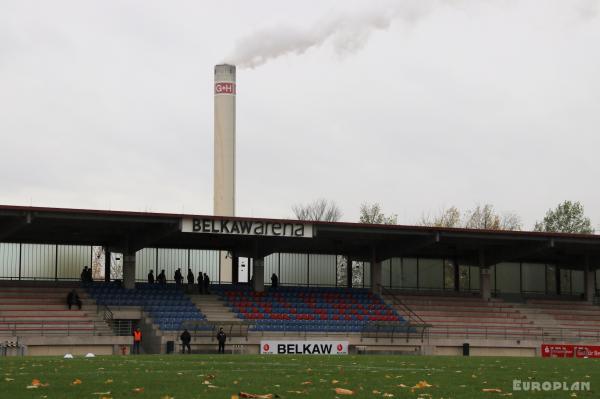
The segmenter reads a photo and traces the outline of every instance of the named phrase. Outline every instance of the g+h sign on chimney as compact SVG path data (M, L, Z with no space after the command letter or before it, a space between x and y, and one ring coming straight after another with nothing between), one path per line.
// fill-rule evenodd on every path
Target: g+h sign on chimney
M214 87L215 87L214 91L215 95L222 94L236 95L236 87L235 83L231 82L216 82Z

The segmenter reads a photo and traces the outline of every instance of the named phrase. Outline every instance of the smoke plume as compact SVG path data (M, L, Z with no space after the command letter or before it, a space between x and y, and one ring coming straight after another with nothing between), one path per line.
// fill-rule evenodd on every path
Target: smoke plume
M375 31L388 29L394 20L401 20L406 23L414 23L426 13L431 2L427 0L387 3L369 2L370 8L353 14L335 15L324 18L309 28L295 28L283 26L257 31L252 34L237 41L232 54L224 60L240 67L254 68L283 55L294 54L300 55L313 48L319 47L330 42L338 55L345 55L353 53L362 48L367 42L371 34Z

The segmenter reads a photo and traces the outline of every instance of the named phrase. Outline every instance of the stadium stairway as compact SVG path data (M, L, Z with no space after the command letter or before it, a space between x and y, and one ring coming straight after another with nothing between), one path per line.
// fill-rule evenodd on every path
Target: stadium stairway
M229 307L216 295L210 294L212 295L189 295L192 302L205 316L207 321L212 323L227 322L235 322L239 320Z
M87 335L108 336L113 335L110 328L98 313L96 304L77 283L46 283L42 282L16 283L5 282L0 285L0 336L48 335ZM82 309L78 310L76 305L70 311L65 303L69 291L75 287L82 302Z
M394 295L432 327L428 330L431 338L468 338L517 340L522 339L536 339L553 341L568 340L600 340L600 307L585 302L562 300L529 300L524 303L508 302L495 297L489 302L477 297L456 296L412 295ZM393 303L393 296L383 296L388 303ZM399 305L397 309L401 315L403 310Z

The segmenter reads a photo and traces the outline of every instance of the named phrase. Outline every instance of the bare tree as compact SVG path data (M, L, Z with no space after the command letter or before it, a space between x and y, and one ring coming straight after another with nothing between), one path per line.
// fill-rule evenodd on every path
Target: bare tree
M382 210L380 204L376 203L369 204L365 202L361 204L360 209L360 217L359 221L362 223L371 224L386 224L388 225L397 224L397 215L393 214L385 215Z
M446 209L442 209L438 214L434 216L426 215L422 215L420 220L418 224L423 226L442 227L461 227L461 214L459 210L454 206L450 206L452 207Z
M311 221L328 221L332 222L339 221L342 215L342 213L338 206L335 202L321 198L307 204L298 204L293 206L292 209L297 219Z
M468 211L465 216L464 227L476 229L501 230L521 230L522 227L520 217L513 213L505 213L501 215L497 213L491 204L486 204L482 206L478 205L473 209Z

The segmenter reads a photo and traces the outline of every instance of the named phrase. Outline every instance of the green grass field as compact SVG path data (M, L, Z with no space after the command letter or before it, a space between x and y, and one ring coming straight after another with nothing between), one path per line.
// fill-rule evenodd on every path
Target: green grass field
M249 355L142 355L142 356L63 359L54 357L0 358L0 398L92 398L164 398L230 398L242 391L257 394L273 394L273 398L430 398L492 398L501 397L524 398L600 398L600 361L589 359L552 359L530 358L369 356L272 356ZM566 381L569 386L576 381L590 382L591 391L552 391L524 392L513 391L513 379L528 381ZM351 396L336 394L335 388L345 388L355 393ZM425 380L431 387L411 388ZM502 392L484 392L483 389L497 389Z

